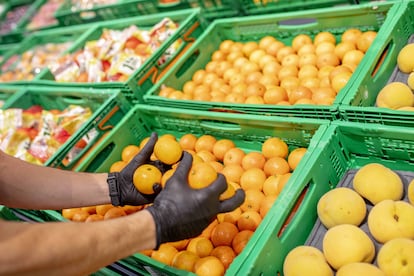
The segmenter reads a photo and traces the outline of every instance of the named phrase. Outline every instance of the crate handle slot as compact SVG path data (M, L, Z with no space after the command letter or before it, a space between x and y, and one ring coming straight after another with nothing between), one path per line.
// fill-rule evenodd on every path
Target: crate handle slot
M63 96L62 99L65 103L70 104L74 104L79 105L86 102L84 100L82 97L78 96L68 95L70 96Z
M221 130L235 132L239 132L241 131L241 127L240 125L236 123L219 121L209 120L204 120L200 122L200 126L207 129L214 130Z
M305 28L312 27L318 25L318 23L316 19L312 18L296 18L294 19L290 19L279 21L278 24L279 28L284 29L290 29Z
M393 59L391 57L394 52L395 48L395 43L391 40L384 48L379 58L375 63L375 64L372 68L372 70L371 75L375 82L376 82L377 78L377 75L381 76L382 74L378 73L383 70L389 66L393 67L393 63L394 63Z

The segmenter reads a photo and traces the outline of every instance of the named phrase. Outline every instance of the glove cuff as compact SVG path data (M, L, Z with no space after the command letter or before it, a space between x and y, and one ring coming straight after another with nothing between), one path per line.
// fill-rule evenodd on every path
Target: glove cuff
M118 172L108 173L107 183L109 188L109 194L111 201L112 205L116 206L120 206L120 197L121 197L119 188L118 181L117 181L119 173Z

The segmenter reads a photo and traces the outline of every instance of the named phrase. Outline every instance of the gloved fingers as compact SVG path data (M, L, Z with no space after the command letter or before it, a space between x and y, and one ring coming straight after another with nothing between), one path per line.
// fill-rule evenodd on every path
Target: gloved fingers
M208 194L211 194L219 196L221 194L227 189L227 182L223 174L218 173L217 176L216 180L211 183L210 185L203 189L207 191Z
M159 160L154 160L156 161L150 161L149 164L156 166L161 172L163 175L166 171L170 170L172 166L170 165L165 164L163 163Z
M153 185L153 190L155 195L156 195L161 192L162 188L161 184L159 183L157 183Z
M245 199L245 193L243 189L237 189L235 194L232 197L222 201L220 204L219 211L219 213L222 213L229 212L240 206L243 203Z
M191 154L185 151L183 153L182 159L181 159L177 168L170 180L176 179L180 184L184 184L188 183L187 181L187 177L190 170L192 166L192 161L193 159Z
M138 154L134 156L134 157L125 168L127 172L132 172L136 170L136 168L145 163L149 160L154 148L156 142L158 138L157 132L153 132L150 137L150 138L143 148L140 150Z

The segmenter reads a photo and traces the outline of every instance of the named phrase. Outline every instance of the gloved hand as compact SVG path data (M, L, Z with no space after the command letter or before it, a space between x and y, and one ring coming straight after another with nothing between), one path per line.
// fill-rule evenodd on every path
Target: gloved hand
M243 189L239 189L233 197L223 201L219 201L219 197L227 188L225 177L219 173L217 179L208 187L201 189L194 189L189 186L188 181L188 174L192 165L192 155L184 151L183 157L175 173L167 182L164 188L159 194L152 205L146 208L152 215L156 224L157 248L161 243L181 240L199 235L212 221L218 213L227 212L232 211L243 203L245 196Z
M128 164L121 172L117 172L109 173L107 181L108 182L111 201L114 206L133 205L142 205L152 203L156 195L160 192L162 188L160 184L155 184L153 188L154 194L150 195L146 195L139 192L135 187L133 183L133 174L138 167L144 164L152 164L158 167L162 173L167 170L166 165L156 161L150 161L154 146L158 138L157 133L152 133L150 139L140 151Z

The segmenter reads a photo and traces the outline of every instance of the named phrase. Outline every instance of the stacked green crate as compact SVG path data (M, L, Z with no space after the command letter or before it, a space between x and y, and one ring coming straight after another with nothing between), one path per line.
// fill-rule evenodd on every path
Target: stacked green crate
M397 57L401 49L406 45L413 42L414 26L412 23L414 19L414 1L405 1L401 3L399 12L392 19L391 23L386 26L379 37L380 41L373 46L373 51L370 52L370 58L371 62L364 64L364 74L358 76L347 94L343 98L339 109L341 117L345 120L357 122L404 126L410 127L414 127L414 112L410 111L396 110L376 107L376 100L380 90L390 82L398 81L407 84L408 73L404 73L399 70L397 64Z
M28 85L33 84L35 80L40 79L47 73L47 67L66 53L72 48L76 46L76 42L92 28L86 24L81 26L67 27L40 31L32 33L19 43L2 46L6 49L0 64L0 79L1 83L17 85Z
M66 81L56 81L54 76L50 70L34 83L36 84L60 87L68 86L73 87L87 87L99 89L121 89L130 101L142 101L143 93L147 91L169 68L201 34L203 30L199 20L199 9L188 9L184 10L145 16L140 16L116 20L100 22L94 25L87 34L83 36L69 52L72 54L83 50L93 44L103 35L107 35L112 30L117 31L126 30L127 28L136 27L140 30L144 30L149 31L160 22L165 23L163 20L167 18L179 25L173 32L167 28L165 34L169 34L159 47L155 49L149 57L136 63L136 55L132 55L133 59L128 58L124 61L121 60L122 56L114 54L120 58L119 61L113 58L111 62L119 62L119 68L131 70L133 71L127 75L126 80L117 79L112 81L102 78L101 81L84 82ZM106 48L103 46L94 46L98 52ZM102 60L96 58L97 67ZM99 70L97 69L91 72L98 74ZM113 50L116 50L117 45L113 45ZM63 77L72 75L61 74ZM64 68L67 64L60 64ZM133 64L129 64L130 60Z
M35 106L40 106L46 111L57 110L62 111L71 106L74 108L78 107L89 110L88 117L85 117L84 121L77 129L72 129L72 126L67 126L73 133L66 139L64 139L62 145L58 147L56 151L47 153L49 157L44 163L45 166L55 167L69 170L75 167L77 163L81 162L83 156L101 139L116 126L129 110L132 106L126 100L120 90L102 90L63 88L37 87L23 87L5 100L2 109L4 110L16 108L25 110ZM42 133L41 128L35 138L41 138ZM60 140L60 136L54 138ZM13 143L8 143L8 145L13 145ZM47 135L43 138L47 139Z
M124 147L131 144L138 144L143 138L147 137L154 131L161 135L169 133L179 138L185 134L191 133L197 136L208 134L212 135L218 139L231 139L237 146L246 152L255 151L260 151L262 143L269 137L279 137L287 143L290 151L299 147L307 147L307 151L299 165L291 175L295 175L303 170L313 152L318 149L317 144L328 126L329 121L299 118L289 118L266 116L237 114L218 112L195 111L160 107L137 104L123 119L104 140L96 144L95 148L84 158L82 163L76 170L86 172L108 172L112 164L121 159L121 153ZM148 275L152 272L170 275L186 275L190 273L168 266L142 254L136 254L123 260L139 274ZM55 219L62 216L56 211L43 211L43 215ZM274 205L278 205L283 198L279 196ZM289 181L287 185L296 186L295 182ZM261 236L260 231L253 235Z
M317 148L299 173L293 176L289 181L294 184L283 190L279 196L279 202L273 206L264 220L257 230L262 235L254 235L241 255L229 266L228 275L250 274L255 275L272 275L283 274L283 261L288 252L295 247L305 243L314 226L317 219L316 205L321 196L331 189L335 188L344 175L351 169L357 169L367 164L375 162L382 164L393 170L398 170L414 172L413 166L414 158L414 130L408 128L393 126L385 126L357 123L336 121L331 124L321 138ZM286 226L284 221L291 220Z
M316 118L329 119L335 119L339 118L338 106L342 97L359 75L364 74L364 66L358 66L346 86L339 91L333 105L296 105L286 106L271 104L253 104L233 103L172 99L158 96L164 85L182 91L184 83L192 79L193 74L198 70L203 69L211 59L214 52L219 49L220 43L225 40L232 40L238 42L257 41L266 36L272 36L289 46L295 36L301 34L306 34L313 38L319 32L328 31L335 35L338 39L344 31L350 28L356 28L363 31L372 30L380 30L390 11L398 8L392 3L381 3L342 7L335 10L328 8L285 13L233 18L229 19L216 20L166 74L157 84L144 95L144 102L154 105L203 110L220 110L245 113ZM362 64L371 63L373 49L369 49L362 60ZM381 42L377 40L372 43Z
M209 1L193 0L161 1L157 0L115 0L104 3L94 5L90 3L89 5L79 3L79 1L68 0L55 12L55 17L59 20L60 24L68 26L76 24L80 24L131 17L139 15L148 15L190 8L200 8L205 19L209 22L217 18L229 17L239 15L241 10L239 1L223 0L207 0Z

